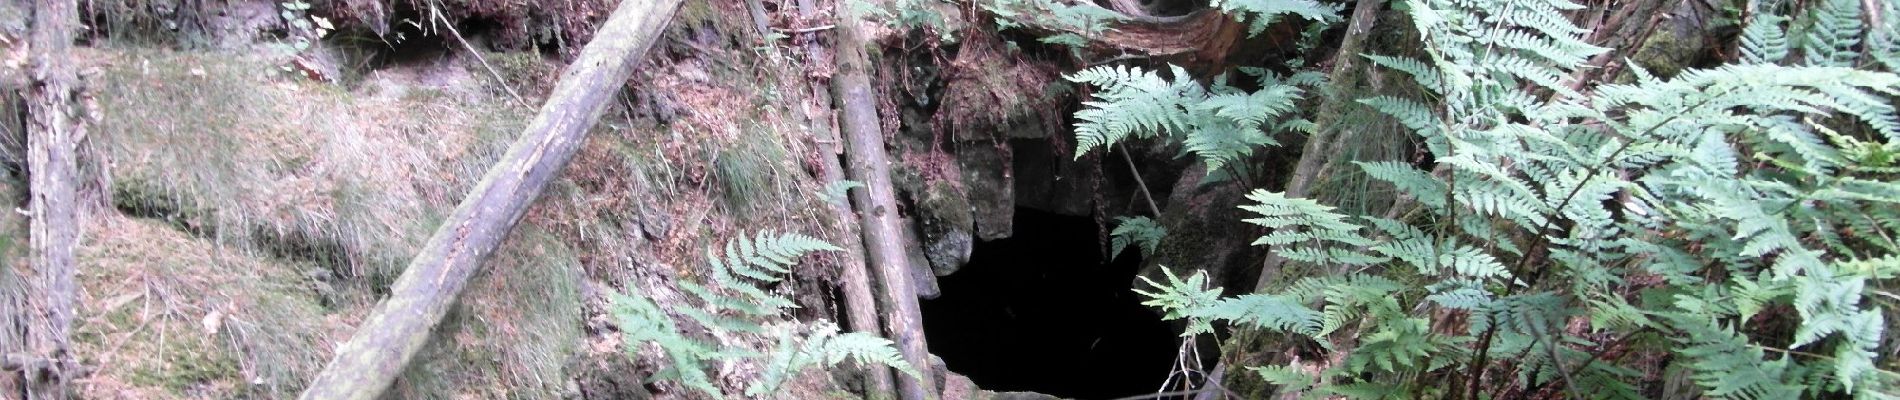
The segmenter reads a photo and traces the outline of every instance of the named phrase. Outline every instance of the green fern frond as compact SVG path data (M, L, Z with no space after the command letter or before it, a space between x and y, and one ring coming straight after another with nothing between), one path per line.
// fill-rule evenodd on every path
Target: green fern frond
M1773 14L1763 13L1755 15L1744 30L1741 40L1741 61L1750 64L1778 64L1787 58L1789 50L1789 45L1785 32L1781 26L1788 18Z
M760 232L755 236L742 236L726 243L721 253L707 248L708 282L676 281L676 286L695 301L664 309L632 288L612 296L611 312L616 318L629 356L637 357L642 346L656 345L668 359L668 366L653 379L673 381L714 398L726 398L704 370L711 363L727 360L757 360L766 363L762 376L745 390L747 395L757 397L771 392L796 372L814 367L835 365L848 358L864 364L883 364L916 377L917 372L902 359L889 341L867 333L838 334L836 326L824 320L807 325L782 323L762 324L760 320L784 321L793 302L781 295L768 293L761 285L782 281L799 259L813 252L842 250L833 245L803 234ZM723 338L738 335L763 335L775 330L777 339L769 357L735 344L699 342L688 337L689 330ZM810 326L810 331L800 332L794 326Z
M1223 320L1254 327L1309 336L1318 336L1324 326L1324 314L1286 297L1260 294L1250 294L1220 300L1207 307L1195 311L1192 316L1212 321Z
M1861 13L1861 2L1856 0L1825 0L1810 13L1805 39L1801 46L1807 65L1814 66L1843 67L1853 67L1859 57L1858 47L1863 29Z
M1255 241L1256 245L1266 245L1287 244L1331 234L1340 234L1331 238L1350 245L1370 245L1371 240L1344 233L1359 230L1359 226L1344 221L1346 216L1332 212L1333 207L1320 204L1310 199L1290 198L1281 193L1257 189L1245 197L1256 203L1239 207L1260 216L1243 221L1272 229L1286 229L1311 233L1296 235L1270 235Z
M1088 69L1066 76L1068 80L1096 87L1092 101L1084 102L1085 108L1075 114L1076 158L1096 148L1104 148L1131 138L1169 137L1180 140L1186 152L1196 155L1213 171L1251 155L1255 148L1277 145L1264 128L1282 126L1273 122L1297 110L1293 104L1303 96L1304 90L1292 84L1271 83L1274 79L1263 79L1264 87L1250 94L1218 82L1208 87L1187 78L1187 72L1176 65L1169 68L1174 81L1162 77L1159 73L1125 66L1103 66ZM1298 128L1297 124L1284 126Z
M1409 76L1422 88L1433 91L1443 91L1442 83L1437 74L1437 70L1432 66L1412 58L1387 56L1370 54L1365 56L1376 65L1402 72Z
M1152 255L1161 241L1167 234L1167 229L1148 217L1118 217L1118 226L1110 233L1112 250L1111 258L1117 257L1127 248L1132 245L1138 246L1143 257Z
M1155 290L1151 292L1138 289L1131 289L1136 293L1149 299L1141 304L1164 311L1163 320L1187 320L1189 326L1181 336L1191 337L1198 334L1212 332L1212 321L1198 316L1204 310L1220 301L1220 288L1208 288L1206 273L1198 270L1186 280L1181 279L1164 265L1161 269L1167 284L1156 283L1144 276L1136 276L1139 280Z
M1313 0L1213 0L1209 6L1217 8L1241 21L1249 24L1249 35L1257 35L1285 15L1293 15L1318 23L1330 23L1340 20L1338 13L1344 8L1339 5L1323 3Z
M1278 386L1277 393L1295 393L1305 391L1316 383L1317 378L1295 367L1285 366L1268 366L1264 367L1247 367L1257 373L1264 382Z
M1899 18L1866 18L1863 14L1900 15L1900 5L1852 0L1761 6L1741 34L1741 63L1659 76L1630 64L1631 83L1568 82L1578 67L1605 50L1586 43L1567 13L1583 7L1568 0L1406 0L1394 7L1408 12L1423 41L1423 57L1367 55L1373 65L1406 73L1426 94L1357 99L1413 132L1424 149L1416 161L1359 163L1359 169L1419 206L1386 217L1350 216L1317 202L1263 191L1249 195L1247 222L1271 229L1255 241L1288 260L1339 267L1354 274L1297 280L1280 292L1218 299L1198 285L1167 303L1199 333L1213 320L1304 336L1333 351L1325 334L1356 326L1359 344L1347 358L1348 376L1305 392L1426 397L1439 393L1412 385L1427 372L1455 364L1487 372L1527 388L1558 388L1577 398L1635 398L1654 393L1651 378L1626 360L1596 357L1613 349L1671 353L1668 367L1687 370L1705 398L1877 397L1892 384L1876 364L1892 354L1887 315L1892 293L1878 287L1899 276L1900 228L1900 120L1893 100L1900 96L1900 75L1861 68L1893 64ZM1465 317L1466 334L1445 334L1444 309ZM1213 116L1250 124L1273 121L1216 111ZM1292 369L1256 369L1293 384ZM1800 67L1783 66L1792 50L1801 53ZM1236 95L1214 103L1216 108L1243 104ZM1801 357L1766 358L1763 348ZM1674 348L1654 345L1655 337L1675 342ZM1802 17L1789 25L1779 12ZM1862 65L1861 51L1876 63ZM1218 87L1204 93L1234 94Z
M862 365L875 365L892 368L910 377L921 376L896 350L893 342L875 335L859 332L839 333L837 327L829 323L817 323L802 333L790 327L777 327L782 331L774 348L779 349L766 361L766 369L759 378L746 388L745 395L757 398L769 398L780 389L784 382L792 378L795 373L813 368L837 366L848 359Z
M672 379L687 387L718 398L722 397L720 392L701 368L704 364L721 358L721 354L711 345L700 343L683 335L670 317L653 302L630 289L626 294L612 294L613 312L626 344L654 343L660 348L670 362L665 370L653 379ZM629 344L625 351L631 356L637 356L639 349Z
M1672 326L1688 335L1675 340L1681 346L1675 352L1688 359L1687 366L1693 371L1692 379L1707 390L1703 394L1717 398L1750 399L1778 399L1801 398L1804 386L1787 382L1785 377L1790 361L1787 357L1765 361L1763 351L1750 345L1748 339L1727 328L1693 316L1675 316L1670 318Z
M1424 136L1430 136L1437 133L1440 122L1431 109L1415 101L1387 96L1380 96L1372 98L1357 100L1361 103L1369 106L1380 112L1392 117L1408 128Z
M1867 49L1871 57L1877 62L1885 66L1888 72L1900 72L1900 18L1884 18L1882 24L1870 27L1868 37ZM1887 16L1900 15L1900 3L1890 2L1877 3L1880 10L1868 10Z

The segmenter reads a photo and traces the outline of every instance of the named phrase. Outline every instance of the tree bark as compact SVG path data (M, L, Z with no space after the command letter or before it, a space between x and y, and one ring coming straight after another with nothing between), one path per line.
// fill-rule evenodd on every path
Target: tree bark
M335 356L300 397L309 400L374 400L395 380L459 296L468 279L502 241L546 186L574 155L589 130L650 45L657 40L682 0L624 0L562 75L552 93L520 137L436 231L390 290L390 296L361 324L354 336L337 350Z
M1245 26L1219 10L1206 9L1179 16L1152 16L1138 12L1139 5L1132 5L1134 0L1119 0L1111 3L1113 10L1122 14L1123 20L1111 24L1111 28L1100 32L1085 32L1030 18L1021 20L1030 30L1049 34L1064 33L1077 35L1088 40L1088 49L1099 54L1136 54L1159 58L1202 72L1218 70L1225 66L1227 56L1246 38Z
M1308 139L1283 191L1288 197L1307 197L1313 182L1334 159L1336 143L1349 138L1335 120L1344 112L1338 108L1354 106L1356 99L1342 98L1330 98L1319 113L1321 129ZM1355 82L1351 75L1368 73L1358 57L1364 50L1365 40L1377 22L1384 0L1357 0L1347 30L1333 58L1333 63L1328 82ZM1257 292L1265 289L1279 278L1286 259L1270 251L1262 264L1262 268L1253 290ZM1357 337L1356 328L1350 334L1333 336L1347 343L1341 350L1305 363L1307 367L1323 370L1337 366L1350 351ZM1224 376L1227 369L1226 359L1213 368L1217 375ZM1300 398L1302 392L1281 393L1277 398L1284 399ZM1209 400L1211 396L1202 395L1196 400ZM1295 357L1292 362L1301 363Z
M844 245L840 265L841 290L845 296L846 325L852 331L884 336L879 323L875 297L864 256L865 248L855 221L856 215L847 202L830 202L837 226L842 232L841 237L857 240L857 245ZM835 120L830 93L822 77L813 77L811 83L812 107L807 110L814 137L821 141L821 177L826 184L847 180L839 156L844 153L843 143L834 126ZM895 397L892 369L879 364L868 364L863 366L865 370L866 399L885 400ZM818 34L813 31L804 45L809 65L817 66L830 65L832 59L826 48L817 40ZM798 13L805 18L818 19L824 13L815 0L797 0Z
M25 325L27 358L14 363L22 373L18 394L24 399L66 399L71 397L69 383L77 374L78 366L72 355L68 333L75 314L75 251L80 231L77 192L77 146L87 133L78 115L77 75L71 62L71 48L79 20L74 0L41 0L34 3L29 44L33 62L27 89L27 167L29 174L29 238L31 254Z
M853 191L852 199L859 213L870 264L876 269L888 306L883 315L886 328L907 362L924 377L900 377L897 381L898 394L905 400L935 399L937 394L929 377L931 372L916 292L911 279L903 232L898 220L894 189L875 94L871 88L866 41L860 16L852 15L843 4L835 8L840 15L848 15L836 24L837 53L833 89L842 107L842 127L851 176L864 184L864 188Z

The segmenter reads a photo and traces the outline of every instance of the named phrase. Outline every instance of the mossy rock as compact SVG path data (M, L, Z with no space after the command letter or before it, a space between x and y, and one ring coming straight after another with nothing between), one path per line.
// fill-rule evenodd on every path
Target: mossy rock
M946 276L955 272L968 261L974 247L974 218L971 206L966 196L955 182L934 181L929 183L918 197L918 212L923 217L918 219L924 253L934 273L939 276Z

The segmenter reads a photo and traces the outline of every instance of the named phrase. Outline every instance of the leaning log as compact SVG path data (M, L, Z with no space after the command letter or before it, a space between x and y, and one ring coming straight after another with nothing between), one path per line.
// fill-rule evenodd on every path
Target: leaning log
M845 244L840 261L840 287L845 297L846 325L851 331L884 336L879 322L875 296L864 255L865 248L857 227L856 216L847 202L829 202L838 228L842 231L841 236L857 242L856 245ZM812 103L808 109L808 118L814 137L822 139L821 178L828 183L847 180L839 156L844 153L842 140L838 138L830 93L825 82L814 77L811 83ZM871 400L887 400L894 396L893 370L881 364L868 363L864 366L866 375L865 398ZM809 66L828 66L832 59L826 47L817 40L817 32L807 32L811 36L804 45ZM796 0L800 16L816 19L825 13L814 0Z
M428 340L430 333L457 299L464 286L491 252L499 245L546 186L576 153L586 134L618 90L628 79L637 61L658 38L682 0L624 0L604 23L573 64L567 67L546 102L522 134L437 230L390 289L390 295L337 351L334 357L300 397L307 400L371 400L377 398L403 371L407 363Z
M836 72L833 78L833 91L841 107L842 127L850 175L865 186L852 191L851 199L857 208L868 258L881 284L887 306L883 315L885 327L907 362L916 371L923 372L924 378L909 376L897 379L899 396L905 400L935 399L937 393L930 378L927 346L922 329L920 309L910 273L903 232L899 221L876 95L870 81L866 39L860 17L852 16L840 20L836 25ZM836 8L841 15L849 15L848 6L841 0Z
M75 0L40 0L33 3L29 44L33 62L25 95L28 116L27 133L27 165L30 196L28 201L30 262L31 271L26 299L25 329L29 362L18 362L24 391L8 390L27 399L66 399L71 397L70 381L78 376L68 334L75 315L75 253L80 227L77 188L78 178L77 147L86 134L78 114L77 77L70 54L75 31L79 26Z

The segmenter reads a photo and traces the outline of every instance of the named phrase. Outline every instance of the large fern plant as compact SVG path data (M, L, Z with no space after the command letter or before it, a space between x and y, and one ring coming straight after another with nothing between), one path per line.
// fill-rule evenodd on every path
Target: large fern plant
M836 251L841 249L815 238L794 233L778 234L759 232L755 238L742 236L719 249L707 249L706 280L702 283L682 280L675 283L692 300L663 307L631 286L624 293L614 295L612 311L623 334L628 356L637 356L642 347L651 344L659 348L670 364L652 379L674 381L718 399L727 396L704 371L714 362L743 361L763 364L763 374L750 381L743 394L751 398L774 398L773 393L788 379L806 369L836 365L848 359L867 365L880 364L914 376L918 374L902 359L890 341L870 333L839 333L837 327L828 321L801 324L789 321L786 312L795 305L784 296L766 291L763 285L778 283L804 255L818 251ZM763 353L739 344L749 341L772 344ZM695 338L708 336L717 340L710 342Z
M1632 84L1575 84L1569 77L1604 49L1591 46L1563 12L1583 7L1567 0L1410 0L1401 2L1425 40L1425 58L1366 55L1377 66L1404 74L1431 94L1426 98L1378 97L1360 100L1406 125L1430 154L1429 169L1393 162L1360 163L1366 174L1396 186L1411 208L1397 218L1339 214L1319 203L1255 191L1251 222L1273 230L1256 242L1287 258L1347 274L1301 279L1282 291L1214 300L1182 279L1157 284L1151 301L1203 333L1214 320L1285 333L1343 354L1343 364L1318 371L1282 365L1253 366L1259 376L1291 393L1353 397L1491 396L1504 390L1557 390L1572 398L1645 398L1660 386L1640 368L1656 367L1687 377L1707 397L1776 399L1842 394L1863 398L1893 398L1900 376L1880 363L1895 350L1880 348L1896 298L1889 288L1900 271L1900 124L1893 107L1900 81L1892 72L1895 25L1863 26L1863 3L1894 10L1888 2L1822 1L1790 19L1766 13L1749 18L1737 63L1659 79L1636 67ZM1095 133L1131 130L1105 124L1082 143L1110 142L1118 137ZM1120 126L1171 127L1171 119L1129 121Z

